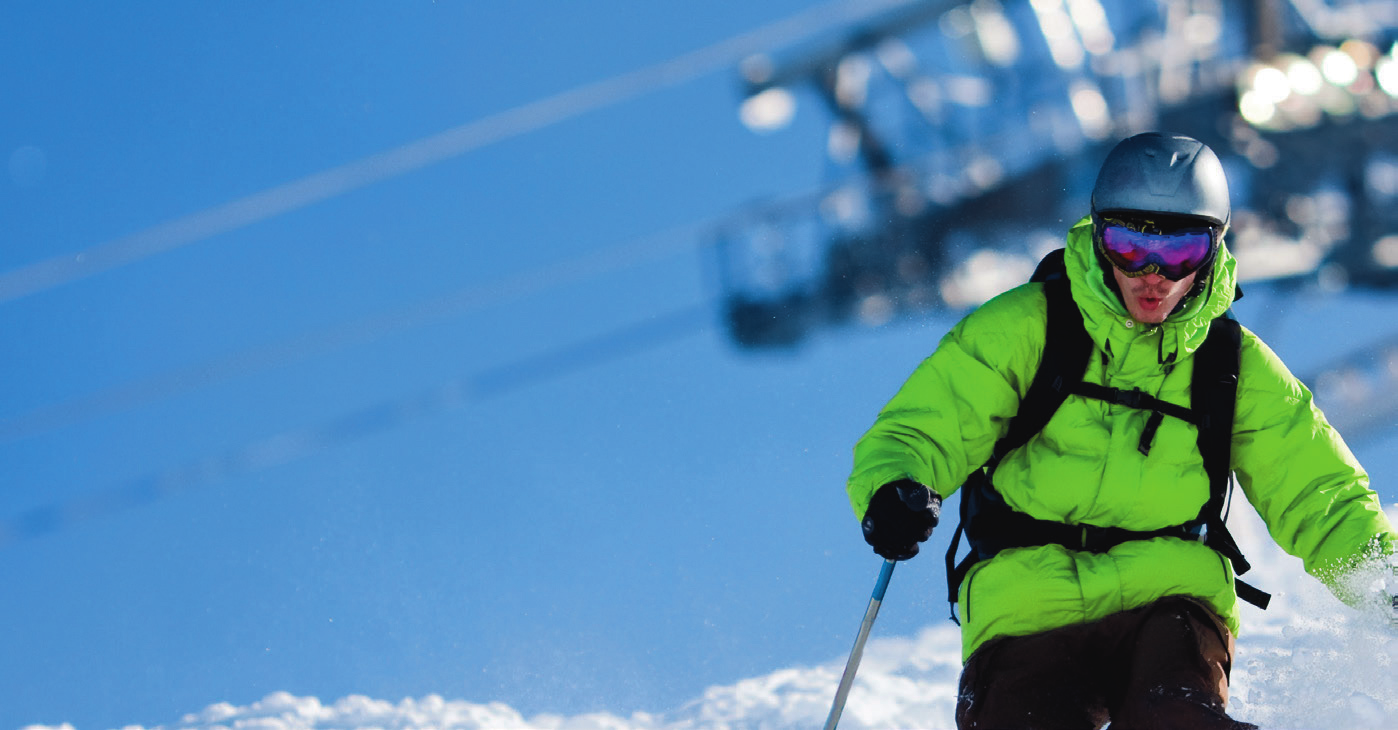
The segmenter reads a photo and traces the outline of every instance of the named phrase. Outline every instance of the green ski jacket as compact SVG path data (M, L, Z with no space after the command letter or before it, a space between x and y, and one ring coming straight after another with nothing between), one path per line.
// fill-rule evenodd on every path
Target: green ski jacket
M961 320L901 387L854 449L854 467L846 487L856 516L862 518L875 489L907 477L949 497L988 458L1033 380L1045 344L1046 302L1040 283L1029 283L994 298ZM1358 462L1312 401L1312 395L1257 336L1244 327L1231 463L1246 497L1262 516L1274 540L1338 594L1341 574L1372 550L1398 550L1398 538ZM1150 411L1071 395L1041 432L1005 458L994 474L994 486L1011 507L1039 519L1142 531L1162 529L1194 520L1210 493L1194 425L1166 416L1145 455L1137 448ZM999 637L1030 635L1066 625L1092 621L1172 595L1192 596L1210 606L1237 635L1239 616L1230 562L1202 543L1171 537L1125 542L1104 553L1075 551L1056 545L1009 549L972 567L959 591L964 660L986 641ZM1138 388L1165 401L1189 407L1193 354L1206 338L1209 323L1232 306L1236 282L1236 261L1224 246L1214 261L1209 287L1157 326L1136 324L1107 282L1092 248L1091 221L1084 218L1068 233L1065 260L1072 292L1094 346L1083 381L1125 389Z

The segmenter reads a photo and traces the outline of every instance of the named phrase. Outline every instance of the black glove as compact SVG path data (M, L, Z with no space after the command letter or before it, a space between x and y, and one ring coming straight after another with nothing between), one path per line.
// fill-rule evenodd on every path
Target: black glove
M862 522L864 538L880 556L890 560L907 560L920 552L918 543L926 541L939 521L941 497L927 487L910 480L900 480L882 486L874 493Z

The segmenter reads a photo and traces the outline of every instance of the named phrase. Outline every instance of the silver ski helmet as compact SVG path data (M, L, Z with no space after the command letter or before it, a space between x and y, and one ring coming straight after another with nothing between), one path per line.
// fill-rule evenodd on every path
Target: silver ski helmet
M1227 181L1220 159L1208 146L1190 137L1151 132L1135 135L1120 142L1109 152L1100 169L1091 197L1091 207L1094 218L1109 213L1164 214L1205 220L1221 229L1228 225L1231 211Z

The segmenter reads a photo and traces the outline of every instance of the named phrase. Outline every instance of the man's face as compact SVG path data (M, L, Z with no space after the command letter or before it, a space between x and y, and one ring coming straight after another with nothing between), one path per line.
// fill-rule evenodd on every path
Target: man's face
M1112 271L1129 313L1133 319L1143 324L1160 324L1171 313L1182 298L1188 293L1194 282L1198 272L1192 273L1179 281L1171 281L1157 274L1149 274L1132 278L1113 266Z

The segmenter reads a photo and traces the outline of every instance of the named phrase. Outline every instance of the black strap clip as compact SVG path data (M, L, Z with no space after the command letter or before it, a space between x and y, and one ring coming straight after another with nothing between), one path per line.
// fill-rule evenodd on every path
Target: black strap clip
M1146 394L1139 388L1134 388L1129 390L1114 389L1115 402L1119 404L1138 409L1142 407L1143 397Z

